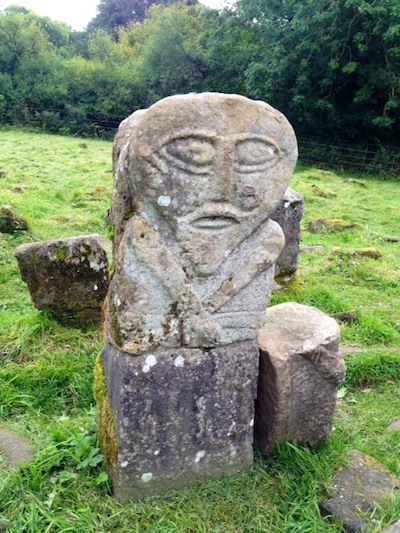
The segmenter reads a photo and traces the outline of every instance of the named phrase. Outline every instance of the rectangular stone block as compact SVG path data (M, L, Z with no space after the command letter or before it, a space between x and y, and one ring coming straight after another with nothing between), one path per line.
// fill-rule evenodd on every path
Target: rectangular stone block
M254 405L258 372L258 345L250 340L209 350L192 348L161 349L152 353L136 357L120 351L109 344L105 347L102 356L107 391L113 418L106 425L102 419L100 438L104 443L116 439L115 453L109 465L115 495L121 502L161 494L168 490L193 485L208 479L225 474L234 474L253 464L253 439ZM99 406L101 399L97 398Z

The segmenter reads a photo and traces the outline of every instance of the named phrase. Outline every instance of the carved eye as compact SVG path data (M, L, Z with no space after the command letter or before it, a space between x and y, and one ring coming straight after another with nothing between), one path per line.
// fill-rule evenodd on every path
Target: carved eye
M190 137L176 139L163 146L160 154L175 166L188 172L196 174L206 174L210 172L211 167L215 154L215 148L213 143L210 139Z
M238 141L235 148L235 170L242 173L260 172L274 165L279 160L280 156L279 148L271 142L263 139L251 138Z

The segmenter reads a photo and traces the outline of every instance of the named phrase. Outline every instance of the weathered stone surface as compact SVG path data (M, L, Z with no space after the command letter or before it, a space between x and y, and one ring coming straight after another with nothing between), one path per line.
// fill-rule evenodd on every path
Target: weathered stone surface
M289 188L286 192L277 210L271 215L271 219L276 221L282 228L285 238L285 246L276 263L275 272L275 276L286 276L294 274L297 270L298 266L300 250L300 245L299 247L301 232L300 224L304 208L304 198L297 192Z
M300 247L300 253L316 253L325 254L326 252L326 248L320 245L308 246L305 245Z
M375 459L353 449L347 455L348 464L336 477L333 484L334 490L334 496L330 499L320 503L321 511L326 515L332 515L342 520L346 531L351 532L365 532L377 530L362 517L362 513L371 514L377 505L381 505L396 491L400 490L400 479Z
M338 233L352 229L362 229L362 225L355 222L351 222L340 219L319 219L309 222L308 228L310 232L315 234L322 233Z
M400 237L398 236L388 235L384 235L383 237L382 235L382 240L384 240L388 242L395 243L400 242Z
M192 485L218 475L236 473L250 466L253 461L253 440L254 406L258 358L256 342L247 341L209 350L185 348L168 350L164 349L136 357L120 352L109 344L105 349L102 357L106 377L109 399L114 417L115 428L107 427L101 436L105 448L116 428L117 440L117 455L112 460L114 467L111 472L115 494L121 501L161 494L168 490Z
M294 303L285 303L267 309L265 323L259 334L260 360L260 371L256 404L255 435L261 451L267 452L273 449L275 443L290 440L315 445L323 441L329 436L336 403L337 386L344 378L345 371L343 360L338 351L340 334L340 330L336 321L315 308Z
M274 276L274 265L284 246L284 237L280 226L270 219L286 190L297 158L296 140L292 128L283 115L266 104L235 95L205 93L165 98L147 110L137 111L122 123L114 144L114 186L110 220L113 227L115 272L109 289L106 319L107 346L103 354L106 387L101 387L98 370L96 390L100 408L99 433L110 467L115 493L122 500L162 493L169 488L189 485L216 475L235 472L252 463L250 422L254 416L254 394L257 378L257 332L262 324Z
M344 357L349 355L361 353L362 352L362 348L355 346L350 346L342 344L339 347L339 351L341 356Z
M115 181L111 217L114 227L115 274L111 283L107 322L107 336L116 347L129 353L137 353L165 346L213 346L255 337L268 299L268 288L265 297L261 288L270 284L274 264L283 246L283 235L279 226L268 218L276 209L287 187L297 156L296 142L292 128L282 115L263 102L254 102L240 96L207 93L196 95L176 96L164 99L145 111L135 112L122 127L116 138L115 157ZM184 323L183 333L177 326ZM257 314L252 321L249 313Z
M400 432L400 419L395 421L388 426L388 429L392 431L399 430Z
M16 250L16 256L23 280L28 286L35 307L41 310L48 309L57 320L66 325L85 328L101 323L102 317L102 306L109 283L107 258L97 235L91 235L50 241L31 243L19 246Z
M0 233L13 233L16 231L28 231L28 226L27 221L23 218L17 215L15 211L10 205L4 205L0 207Z
M16 468L19 464L31 461L34 457L34 450L32 445L29 440L14 432L1 428L0 429L0 455L3 460L1 466L7 469L11 469Z

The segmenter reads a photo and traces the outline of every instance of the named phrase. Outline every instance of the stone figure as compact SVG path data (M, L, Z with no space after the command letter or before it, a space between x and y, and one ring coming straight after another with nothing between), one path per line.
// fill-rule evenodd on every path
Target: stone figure
M128 145L118 162L118 180L123 180L122 191L116 188L116 195L124 195L130 217L122 219L118 200L114 200L113 216L118 240L115 256L115 274L111 285L107 326L108 337L115 346L129 353L136 354L164 346L212 347L254 338L262 322L268 296L267 285L272 273L270 269L283 246L282 231L270 218L284 193L294 166L296 155L295 140L291 129L284 117L262 102L251 102L242 97L209 93L195 96L177 96L165 99L145 112L140 110L138 124L133 123Z
M286 118L266 103L234 95L205 93L169 97L128 117L121 125L114 144L115 182L110 216L114 234L114 275L110 285L106 310L107 345L101 358L109 405L107 423L99 422L100 439L107 448L105 435L117 441L109 460L116 493L121 500L161 493L169 488L186 485L217 474L236 472L252 463L252 426L258 367L257 333L262 324L271 289L275 262L285 245L281 227L270 218L285 192L296 162L297 152L295 135ZM159 442L151 452L140 451L138 441Z

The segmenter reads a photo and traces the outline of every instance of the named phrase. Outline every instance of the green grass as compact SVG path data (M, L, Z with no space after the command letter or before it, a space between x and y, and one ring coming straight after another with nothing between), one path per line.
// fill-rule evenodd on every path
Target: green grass
M334 431L328 443L316 450L290 444L281 445L272 455L262 456L256 451L254 468L235 476L208 482L200 487L169 493L166 497L120 505L112 498L107 477L101 468L101 454L96 441L93 392L93 366L103 342L101 333L64 328L33 308L25 285L20 279L14 253L16 246L28 242L95 233L105 237L104 217L109 206L112 185L111 168L111 143L27 133L21 130L0 131L0 171L6 174L0 181L0 204L9 204L30 222L30 231L0 236L0 424L29 437L38 449L35 461L9 473L0 468L0 522L6 523L10 532L38 532L207 533L301 533L342 532L342 524L320 516L318 502L330 495L334 473L343 465L345 453L352 447L374 456L400 476L400 434L385 428L400 416L400 245L382 240L382 236L400 232L399 210L396 206L399 182L364 177L365 185L349 181L352 176L308 168L299 168L291 185L305 196L306 206L303 221L303 244L325 246L326 254L311 253L302 255L298 276L273 296L273 303L293 301L316 306L328 314L351 310L356 313L357 322L342 326L343 342L359 346L360 353L346 357L348 375L341 391ZM397 519L400 513L400 500L394 500L367 518L375 532ZM314 219L345 221L340 232L325 229L322 233L314 234L307 229ZM371 247L382 253L379 259L360 257L352 251Z

